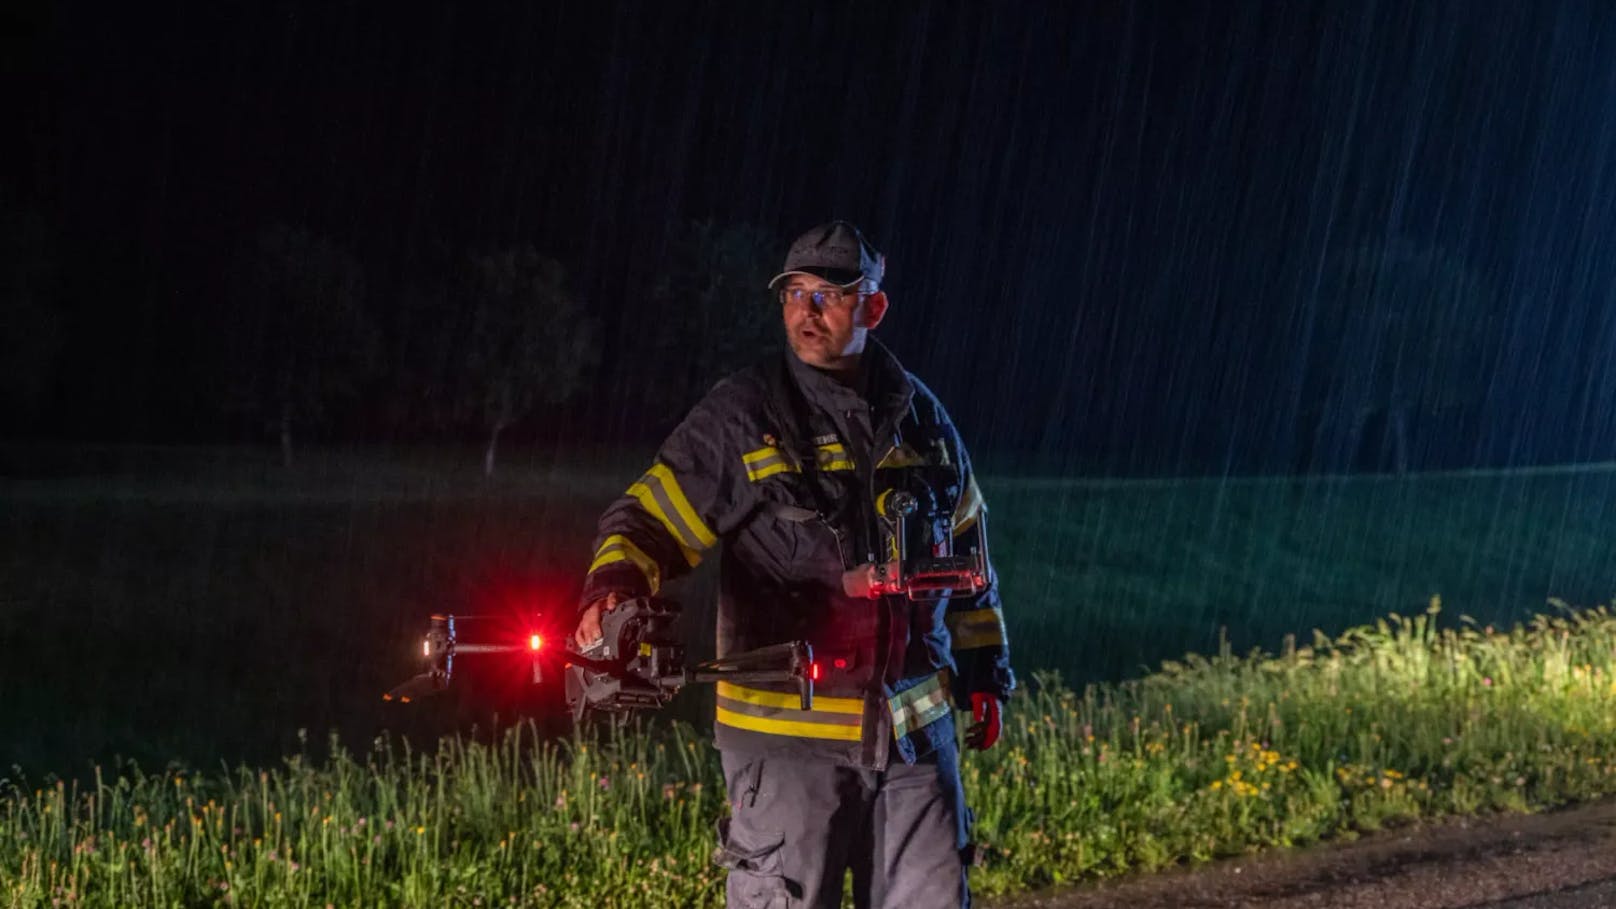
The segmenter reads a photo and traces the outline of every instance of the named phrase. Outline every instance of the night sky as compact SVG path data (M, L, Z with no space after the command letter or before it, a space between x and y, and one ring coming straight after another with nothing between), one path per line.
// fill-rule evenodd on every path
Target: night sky
M250 436L211 405L205 366L241 242L269 223L296 224L345 248L365 266L365 304L384 328L411 284L435 280L471 251L527 244L565 264L573 288L605 325L605 352L587 393L565 409L537 412L511 432L520 442L646 443L680 416L635 406L635 389L657 380L635 365L643 339L683 314L648 294L692 221L756 225L779 241L832 216L857 221L888 255L893 316L878 334L946 401L973 448L1099 473L1220 473L1387 466L1372 444L1322 455L1318 391L1389 355L1374 305L1357 305L1362 257L1404 262L1398 299L1448 298L1436 328L1398 336L1413 388L1435 375L1457 403L1409 405L1410 467L1591 461L1616 456L1616 260L1607 247L1616 230L1616 9L1608 3L1449 2L1253 3L514 3L496 6L287 2L101 6L21 0L3 16L7 121L0 195L11 222L41 223L51 264L39 293L63 340L40 367L44 392L7 422L17 438L156 443L243 441ZM321 430L322 442L391 442L396 435L362 418ZM758 318L778 318L760 289ZM1332 406L1362 410L1371 393ZM1442 364L1421 352L1457 348Z

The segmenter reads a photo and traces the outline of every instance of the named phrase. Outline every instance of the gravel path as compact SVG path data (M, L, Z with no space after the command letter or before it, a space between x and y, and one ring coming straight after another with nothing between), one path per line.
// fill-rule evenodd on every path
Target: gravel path
M1104 906L1143 909L1230 909L1249 906L1264 909L1463 909L1575 909L1616 906L1616 800L1551 813L1457 820L1384 832L1349 843L1217 862L1211 865L983 903L992 909L1099 909Z

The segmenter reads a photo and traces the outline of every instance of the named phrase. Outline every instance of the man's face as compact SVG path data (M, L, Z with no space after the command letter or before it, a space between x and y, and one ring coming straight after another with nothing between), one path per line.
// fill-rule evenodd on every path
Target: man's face
M829 281L810 275L793 275L779 287L784 325L790 347L803 362L822 369L845 368L863 352L868 329L872 326L866 306L866 296L858 292L858 287L843 288ZM814 302L810 295L816 292L823 292L820 303Z

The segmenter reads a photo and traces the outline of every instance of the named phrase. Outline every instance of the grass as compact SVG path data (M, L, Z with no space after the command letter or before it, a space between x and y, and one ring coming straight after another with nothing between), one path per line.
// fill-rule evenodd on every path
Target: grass
M719 878L708 862L721 795L715 758L702 733L687 726L596 742L561 739L545 724L468 736L469 723L532 705L487 673L419 710L388 709L376 695L412 671L411 648L429 611L543 611L565 624L596 512L638 470L638 458L532 456L484 482L472 453L309 455L291 471L242 451L0 451L0 757L8 779L0 796L0 906L69 905L718 905ZM1552 471L1351 478L1118 481L986 476L994 545L1019 670L1047 668L1011 706L1005 741L964 765L983 852L975 889L993 894L1354 833L1418 817L1533 808L1616 793L1612 619L1605 612L1557 613L1501 633L1556 591L1577 602L1606 602L1611 590L1608 516L1616 470L1607 465ZM1363 615L1419 611L1439 589L1478 619L1438 631L1435 612L1345 631ZM673 590L691 606L691 628L710 627L708 575ZM1272 655L1232 655L1312 626L1328 633ZM294 735L299 727L337 731L317 756ZM700 699L683 696L683 716L704 716Z
M1605 609L1542 616L1504 633L1469 623L1438 629L1436 602L1424 615L1387 620L1270 655L1191 657L1134 681L1071 690L1047 674L1012 704L1002 744L964 763L983 861L973 873L977 893L990 895L1351 834L1424 817L1544 807L1616 792L1616 619ZM653 735L617 731L597 740L543 741L520 726L494 746L447 738L429 753L378 740L366 755L296 756L271 769L198 774L176 769L148 775L127 767L83 784L10 785L0 800L0 900L10 905L487 906L718 906L721 880L708 861L723 791L714 753L686 726Z

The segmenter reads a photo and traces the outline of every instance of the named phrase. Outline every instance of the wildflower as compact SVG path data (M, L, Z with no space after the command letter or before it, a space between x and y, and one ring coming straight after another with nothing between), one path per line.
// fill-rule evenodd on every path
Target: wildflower
M1492 687L1493 683L1493 679L1490 677L1484 677L1482 680L1482 685L1485 687Z

